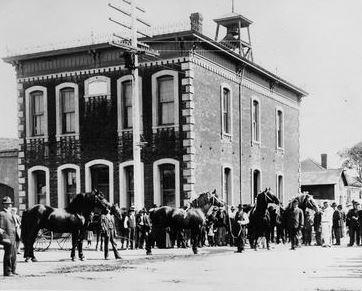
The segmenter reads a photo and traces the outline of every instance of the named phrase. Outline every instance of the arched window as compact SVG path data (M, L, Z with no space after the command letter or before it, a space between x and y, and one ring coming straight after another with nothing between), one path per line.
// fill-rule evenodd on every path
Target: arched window
M117 91L118 97L117 95L118 100L117 104L118 110L118 131L119 133L124 130L128 130L133 128L133 118L132 85L133 78L130 74L122 77L117 80ZM142 91L142 79L143 78L139 77L139 100L140 122L140 131L143 127L143 122Z
M155 162L153 167L154 175L154 204L159 205L169 206L176 207L180 207L180 175L179 162L175 160L171 159L163 159Z
M252 202L253 204L254 202L255 204L257 195L261 192L261 171L257 169L253 169L255 170L252 170L252 199L253 197Z
M28 206L29 208L37 204L50 205L50 186L49 182L50 182L49 168L42 166L34 166L28 170Z
M227 84L222 84L221 87L221 110L222 114L221 118L222 122L222 135L231 136L232 134L232 94L231 87Z
M87 99L89 97L104 97L110 98L111 94L111 87L110 78L109 78L105 76L94 76L84 81L84 86L85 96L83 96Z
M56 110L57 132L57 137L60 137L62 135L79 135L79 100L78 85L74 83L62 83L56 87Z
M276 136L277 148L279 149L283 149L284 147L284 114L282 110L281 109L277 109L276 112Z
M48 127L47 96L47 88L40 86L34 86L29 88L25 92L26 104L26 135L28 138L35 137L41 137L48 138Z
M164 70L156 73L152 75L152 92L153 114L153 127L162 127L173 126L177 127L179 124L179 103L178 72L170 70Z
M276 176L276 184L277 194L276 192L278 199L282 202L283 202L284 196L284 178L283 174L279 173Z
M251 120L252 122L251 128L252 126L252 141L258 143L260 143L260 101L254 98L252 100Z
M223 188L222 194L222 198L226 203L230 205L233 204L233 187L232 170L231 166L224 166L222 169L222 190Z
M58 207L61 208L67 207L74 197L77 194L81 192L80 183L80 168L78 165L70 164L66 164L58 167L57 173L58 193Z
M114 199L114 170L113 163L109 161L100 159L101 160L94 160L89 162L85 164L85 184L86 192L90 192L94 189L97 189L103 193L110 203L113 203Z

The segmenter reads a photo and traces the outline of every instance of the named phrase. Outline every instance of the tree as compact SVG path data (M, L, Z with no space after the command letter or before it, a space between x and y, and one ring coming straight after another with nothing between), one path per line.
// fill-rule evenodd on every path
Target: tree
M342 166L350 169L354 169L357 172L358 176L360 182L362 182L362 142L359 142L351 147L338 152L338 155L344 160Z

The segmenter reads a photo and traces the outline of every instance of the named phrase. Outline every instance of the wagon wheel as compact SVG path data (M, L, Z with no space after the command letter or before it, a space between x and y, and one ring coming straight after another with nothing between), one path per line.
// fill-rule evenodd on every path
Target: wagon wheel
M51 244L53 236L53 233L50 231L46 229L42 229L40 230L39 231L37 237L35 241L34 248L35 251L44 251L48 249Z
M66 246L70 245L69 244L69 241L71 244L71 238L72 240L71 233L64 233L60 235L56 240L61 250L70 250L70 248Z

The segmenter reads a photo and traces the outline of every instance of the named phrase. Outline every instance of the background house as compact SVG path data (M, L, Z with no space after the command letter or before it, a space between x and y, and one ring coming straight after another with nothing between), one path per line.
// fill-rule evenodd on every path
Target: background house
M327 154L321 154L321 163L319 164L311 159L307 159L301 162L301 169L302 173L301 178L301 192L307 191L317 200L321 202L326 201L324 200L334 201L339 204L345 205L349 203L354 199L359 199L362 187L362 183L342 168L334 169L328 169L327 164Z

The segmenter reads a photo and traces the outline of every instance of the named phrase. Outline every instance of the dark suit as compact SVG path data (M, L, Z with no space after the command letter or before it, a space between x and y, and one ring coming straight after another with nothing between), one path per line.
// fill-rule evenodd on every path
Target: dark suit
M4 232L2 235L2 239L9 239L11 244L4 244L4 250L3 269L4 277L16 272L16 252L17 254L16 245L16 224L15 220L10 211L3 209L0 213L0 227Z

